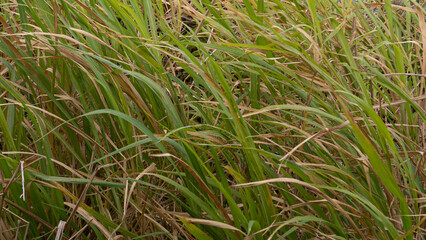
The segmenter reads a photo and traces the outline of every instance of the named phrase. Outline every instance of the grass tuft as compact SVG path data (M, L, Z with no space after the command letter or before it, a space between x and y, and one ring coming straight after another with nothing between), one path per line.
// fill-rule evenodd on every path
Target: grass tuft
M422 239L425 234L425 128L426 26L423 5L417 1L337 1L333 0L311 1L246 0L236 1L178 0L174 1L128 0L0 0L0 238L33 239L406 239Z

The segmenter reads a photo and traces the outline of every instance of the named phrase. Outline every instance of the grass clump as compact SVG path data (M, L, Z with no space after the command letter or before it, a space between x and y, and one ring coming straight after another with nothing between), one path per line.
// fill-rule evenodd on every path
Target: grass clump
M404 0L395 5L391 2L313 0L277 1L239 1L65 0L0 0L0 97L0 183L0 226L17 226L6 214L12 213L26 222L28 231L15 234L20 239L24 234L34 239L214 239L419 239L424 236L425 160L425 64L426 26L421 2Z

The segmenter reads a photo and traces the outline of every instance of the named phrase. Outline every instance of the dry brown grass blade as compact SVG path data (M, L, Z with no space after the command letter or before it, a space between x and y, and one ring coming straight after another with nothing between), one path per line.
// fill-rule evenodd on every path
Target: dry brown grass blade
M244 236L248 236L244 232L239 229L238 229L231 225L220 222L215 221L211 220L194 218L180 216L179 218L183 218L189 222L194 223L211 226L220 228L227 229L238 232L244 235Z
M392 7L395 8L403 10L408 12L415 13L417 12L414 9L406 7L396 4L391 4ZM366 6L375 6L373 7L383 6L384 4L385 3L376 2L374 3L365 3Z
M312 46L313 50L314 59L316 63L320 64L320 63L322 59L321 53L321 49L319 45L314 39L314 38L305 31L299 27L296 26L295 28L300 32L310 41L312 45L311 46L307 51L308 51Z
M73 239L78 239L79 236L88 228L90 223L92 222L90 221L88 221L85 226L80 229L80 230L73 234L70 238L70 240Z
M130 201L130 197L132 194L136 186L137 182L133 182L130 188L130 190L126 190L128 189L126 185L126 188L124 200L123 213L122 221L124 221L124 219L126 215L127 209ZM150 165L141 172L135 179L136 181L142 178L145 174L154 172L156 169L156 165L157 164L153 163ZM127 185L127 182L126 183Z
M378 105L374 105L373 108L376 109L380 109L385 107L401 105L402 104L407 103L407 101L405 100L397 100L399 101L394 101L390 103L386 103ZM422 95L420 96L411 98L411 100L416 101L420 101L426 99L426 95ZM351 112L354 113L356 112Z
M66 222L61 220L60 221L57 228L57 233L55 237L55 240L60 240L62 239L63 231L64 231Z
M422 74L426 74L426 24L423 11L421 8L417 7L416 10L417 15L418 15L420 31L422 40L422 45L423 53L421 61L421 66ZM421 79L421 83L422 83L420 87L420 92L423 93L425 84L425 77L422 76ZM426 101L422 101L421 105L423 109L426 109Z
M112 238L112 234L106 229L102 223L101 223L89 213L81 207L79 207L76 205L69 202L64 202L65 205L71 208L76 210L77 214L78 213L88 221L89 221L98 228L107 239L111 239Z
M349 125L350 124L349 121L347 121L337 126L326 128L305 139L305 140L300 143L284 156L279 160L282 161L286 159L292 154L299 148L304 144L312 139L314 139L323 135L330 132L340 129Z
M187 134L190 135L197 137L204 138L202 139L207 139L212 142L216 144L220 144L222 145L226 144L226 142L214 136L208 135L201 133L189 131L187 131Z
M0 240L2 240L13 239L13 235L12 228L7 222L3 221L2 217L1 219L0 217Z

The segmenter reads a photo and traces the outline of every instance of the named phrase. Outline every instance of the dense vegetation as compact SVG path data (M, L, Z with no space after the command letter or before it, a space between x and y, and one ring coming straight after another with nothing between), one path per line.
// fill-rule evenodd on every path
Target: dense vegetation
M147 0L1 0L0 11L0 229L4 238L56 239L110 239L422 239L425 232L425 129L426 25L423 8L415 1L404 0L397 6L390 1L308 0L238 0L234 1L186 0L163 1Z

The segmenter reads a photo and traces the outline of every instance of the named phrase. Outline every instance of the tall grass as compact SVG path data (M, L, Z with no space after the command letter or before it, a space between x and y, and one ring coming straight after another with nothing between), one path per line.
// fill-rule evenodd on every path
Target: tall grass
M129 0L0 0L0 90L0 177L1 181L0 212L2 227L17 226L7 214L13 213L28 221L28 237L35 239L204 239L421 239L425 233L425 122L426 26L421 2L404 0L398 6L387 0L380 3L346 0L236 1L180 0L173 1ZM17 231L16 236L23 239L24 233Z

